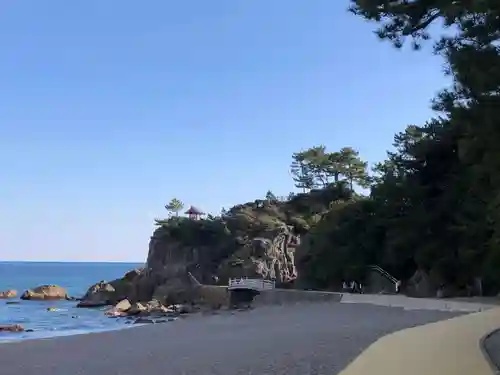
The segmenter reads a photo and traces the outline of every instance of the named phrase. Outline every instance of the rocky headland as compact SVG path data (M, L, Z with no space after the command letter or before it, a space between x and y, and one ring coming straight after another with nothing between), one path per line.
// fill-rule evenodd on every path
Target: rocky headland
M165 220L157 220L157 228L150 239L147 260L144 268L130 271L122 278L107 282L101 281L90 287L79 303L79 307L115 306L109 312L112 316L139 315L158 313L186 312L201 309L215 309L230 305L226 288L229 278L254 277L275 281L278 287L291 288L301 277L295 250L301 245L301 238L328 207L329 201L335 198L339 191L333 189L297 196L285 202L274 199L261 200L236 206L219 216L195 219L175 216Z
M439 255L426 253L427 259L418 251L399 254L399 258L382 246L378 248L376 240L383 244L384 227L377 220L383 219L383 212L378 212L373 198L357 194L351 185L340 180L300 194L291 194L286 198L277 198L269 191L265 199L234 206L217 216L196 214L185 217L176 215L179 208L171 208L176 213L169 218L156 221L157 227L150 239L147 259L144 268L132 270L119 279L99 282L91 286L78 304L78 308L110 306L109 316L139 316L161 314L171 315L231 305L226 288L229 279L245 277L273 280L278 288L314 289L340 291L344 280L356 280L364 284L368 293L386 293L397 280L401 287L400 292L417 297L447 297L474 295L474 277L458 282L447 274L441 263L431 257ZM181 203L173 199L172 207Z
M358 281L367 293L393 293L395 283L399 292L416 297L451 297L498 293L500 284L495 278L496 270L489 261L489 252L457 251L458 247L443 241L447 231L432 232L424 242L416 235L418 226L412 227L412 220L419 224L421 211L413 210L411 191L402 190L402 182L397 185L390 169L380 171L378 177L369 176L366 164L354 149L347 147L331 154L321 145L293 155L292 172L297 186L303 193L291 193L286 197L277 197L269 191L264 198L237 205L216 215L205 215L193 207L186 211L187 216L178 216L184 204L174 198L166 207L171 214L168 219L155 220L156 228L151 237L144 267L132 270L116 280L102 280L91 286L76 306L82 308L104 308L110 317L132 317L142 323L146 317L175 317L183 313L234 307L235 301L230 299L226 287L230 278L248 277L274 281L278 289L310 289L330 291L341 291L345 281ZM21 293L22 300L75 300L64 288L54 285L43 285ZM15 290L0 292L0 298L11 299L18 295ZM371 195L363 195L356 192L356 186L370 187ZM410 136L416 129L411 128L395 137L400 140Z
M392 253L386 253L387 249L377 247L369 242L378 239L383 231L374 221L380 219L381 214L374 211L373 199L356 193L349 185L339 182L280 199L270 193L263 199L234 206L217 216L179 216L175 214L165 220L156 220L156 228L150 239L145 267L131 270L118 279L108 281L102 280L91 286L81 298L70 297L64 288L56 285L42 285L23 292L19 298L23 300L77 300L78 308L101 308L107 316L132 318L138 323L165 321L185 313L248 306L248 296L243 299L243 305L230 298L226 288L230 278L256 278L274 281L278 289L311 289L341 292L344 280L356 280L365 284L367 293L385 293L393 287L394 280L372 266L377 264L387 269L401 281L401 293L418 297L446 297L470 295L473 288L468 284L458 284L444 274L440 268L441 264L428 259L421 265L418 252L395 260ZM6 303L19 303L12 300L18 295L14 289L0 292L0 298L9 299Z

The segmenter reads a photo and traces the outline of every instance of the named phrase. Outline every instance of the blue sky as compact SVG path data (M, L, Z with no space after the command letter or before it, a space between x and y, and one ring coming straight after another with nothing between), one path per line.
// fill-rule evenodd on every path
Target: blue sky
M292 152L322 143L332 150L353 145L369 163L383 159L395 133L411 123L421 123L430 117L429 100L444 83L440 59L424 52L397 51L373 35L374 26L346 12L347 1L316 0L190 1L179 2L152 0L147 2L90 0L83 2L26 0L1 2L0 23L0 260L85 260L144 261L155 217L165 216L164 205L172 196L212 213L237 203L263 197L268 189L283 196L294 188L288 171Z

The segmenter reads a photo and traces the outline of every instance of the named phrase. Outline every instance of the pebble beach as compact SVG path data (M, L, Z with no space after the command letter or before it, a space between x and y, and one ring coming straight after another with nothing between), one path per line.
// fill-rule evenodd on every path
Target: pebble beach
M2 375L38 375L42 374L61 375L135 375L143 373L150 375L216 375L271 374L276 375L337 374L368 346L384 335L399 330L462 315L464 312L406 309L399 307L389 307L367 304L312 303L280 306L264 306L249 311L233 312L226 311L210 315L194 315L165 324L146 325L122 330L0 344L0 367Z

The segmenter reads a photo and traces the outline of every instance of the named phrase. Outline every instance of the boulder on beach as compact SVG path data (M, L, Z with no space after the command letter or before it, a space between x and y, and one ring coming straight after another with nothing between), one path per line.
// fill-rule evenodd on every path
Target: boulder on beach
M146 303L142 303L138 302L133 304L129 310L127 310L127 316L138 315L147 315L154 314L152 315L161 314L170 314L174 313L185 314L193 312L195 310L192 306L179 304L167 306L162 305L158 300L153 300Z
M176 312L172 309L170 309L162 304L162 303L156 300L151 300L153 301L150 301L145 305L147 310L146 309L147 313L152 314L170 314Z
M17 324L13 325L0 325L0 332L23 332L26 330L20 325Z
M120 311L126 312L127 311L131 308L131 303L126 299L123 300L116 304L114 308Z
M11 289L4 291L0 292L0 299L4 299L13 298L17 296L17 291L12 289Z
M128 299L134 301L139 299L135 297L136 282L143 272L142 269L135 269L128 272L122 278L113 280L109 282L101 281L91 286L87 291L78 304L77 307L99 307L103 306L114 305L123 300Z
M146 303L134 303L133 305L126 299L121 301L117 304L105 312L105 316L116 317L120 317L136 315L167 315L177 313L181 313L174 306L166 307L156 300L153 300Z
M103 306L110 305L115 298L116 290L112 284L101 281L90 287L84 296L78 304L77 307L98 307Z
M139 302L135 302L137 303L132 304L131 308L127 311L128 315L136 315L147 312L148 308L147 308L146 304L144 304Z
M68 295L66 289L62 287L55 285L42 285L33 289L29 289L22 294L20 298L23 300L67 300L72 299Z
M132 305L128 299L124 299L118 303L110 309L105 312L104 314L108 316L113 316L117 317L122 316L127 316L128 314L127 312L129 311L132 306Z

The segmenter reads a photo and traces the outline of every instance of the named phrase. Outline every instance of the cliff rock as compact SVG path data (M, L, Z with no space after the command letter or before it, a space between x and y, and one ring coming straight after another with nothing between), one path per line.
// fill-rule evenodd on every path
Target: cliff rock
M295 234L293 226L289 226L284 223L281 223L276 229L263 232L261 237L256 237L250 240L240 249L235 252L230 258L223 262L219 268L219 274L225 278L238 277L261 278L269 280L273 280L282 285L292 282L298 278L297 268L295 262L295 249L300 243L300 235Z
M83 307L104 304L108 305L115 304L126 298L133 304L155 300L165 305L197 303L213 306L227 305L227 294L221 285L227 285L228 279L234 277L257 277L275 281L281 286L290 285L299 277L295 259L295 249L300 243L300 236L307 232L315 218L326 209L335 191L326 190L307 194L300 194L286 201L270 200L258 200L233 207L219 216L196 220L183 217L174 217L164 220L157 220L158 227L150 239L147 259L144 270L107 283L101 282L91 287L79 305ZM213 288L205 287L211 284Z
M136 299L140 298L136 294L137 284L140 278L144 274L144 269L136 269L126 273L122 278L116 279L109 282L101 281L91 286L76 307L98 307L102 306L113 305L125 299L130 298Z
M434 286L428 273L421 269L417 269L412 277L408 280L407 285L405 289L406 294L412 297L418 297L427 298L436 297L437 292L437 288Z

